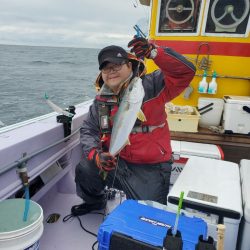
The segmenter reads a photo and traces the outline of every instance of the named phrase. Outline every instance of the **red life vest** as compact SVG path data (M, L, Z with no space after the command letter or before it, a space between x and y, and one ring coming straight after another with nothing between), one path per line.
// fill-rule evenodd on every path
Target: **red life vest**
M175 98L188 86L195 74L195 67L181 55L177 53L169 48L159 48L157 50L157 55L154 59L155 64L161 69L146 75L142 75L142 83L145 91L145 95L142 106L142 110L146 117L147 121L138 125L141 126L157 126L152 132L147 132L147 129L137 133L131 133L129 137L130 145L126 145L120 153L120 157L129 162L134 163L143 163L147 164L165 162L171 159L172 149L171 149L169 128L166 120L165 103ZM105 140L103 140L103 145L108 151L110 140L110 132L101 134L105 134ZM114 106L110 110L110 124L112 128L112 118L117 110ZM100 74L97 80L97 86L102 86L103 82ZM144 73L145 68L142 68ZM163 127L162 124L166 124Z
M157 97L147 102L143 103L142 109L148 121L142 123L137 121L135 126L139 126L147 128L149 126L157 126L152 132L148 132L145 128L145 132L133 133L129 136L130 145L125 146L125 147L120 153L120 157L129 162L136 163L155 163L164 162L170 160L172 152L170 142L170 136L168 126L166 122L166 116L164 104L158 102L162 99ZM118 109L118 105L116 104L110 105L110 103L105 104L109 107L109 113L107 113L108 118L109 122L109 131L105 128L101 128L102 134L102 145L105 150L109 149L111 134L112 125L113 118ZM100 103L97 98L99 105L105 106L104 98ZM101 115L99 111L99 120L102 120ZM163 127L160 126L165 123Z

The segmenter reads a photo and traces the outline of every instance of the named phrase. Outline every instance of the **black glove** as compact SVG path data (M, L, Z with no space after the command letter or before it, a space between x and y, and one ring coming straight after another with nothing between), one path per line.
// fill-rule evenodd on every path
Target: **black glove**
M131 48L130 52L131 50L132 54L134 52L137 58L142 58L144 57L149 58L152 50L155 49L155 46L152 44L148 42L148 40L142 37L135 37L135 38L131 40L128 44L128 48Z
M117 159L114 157L108 152L104 152L100 150L96 150L94 155L93 157L93 161L94 159L96 166L101 170L105 170L103 171L108 172L115 169L117 163Z

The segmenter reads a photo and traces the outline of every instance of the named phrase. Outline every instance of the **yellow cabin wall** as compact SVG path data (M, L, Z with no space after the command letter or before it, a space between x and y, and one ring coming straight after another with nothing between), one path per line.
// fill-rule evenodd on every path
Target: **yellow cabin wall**
M245 80L239 79L218 77L216 80L218 85L217 95L206 94L202 94L198 93L198 85L202 78L201 76L195 76L191 84L194 89L188 100L183 98L183 92L180 96L173 100L174 104L185 105L191 105L196 106L199 97L223 98L224 95L237 95L250 96L250 58L248 57L225 56L217 55L210 55L209 58L212 62L211 66L208 72L208 75L211 75L213 70L215 70L219 76L226 76L241 77L246 78ZM151 8L152 8L150 24L149 38L152 40L168 40L172 41L177 40L188 41L213 42L229 42L246 43L250 43L250 36L242 38L238 37L226 37L204 36L199 35L197 36L156 36L157 10L158 12L158 0L153 0ZM146 63L148 73L156 69L157 67L152 60L147 60ZM194 62L197 54L188 55L184 55L192 62ZM203 70L197 70L196 74L203 74ZM211 76L206 78L209 83L211 80ZM200 58L207 55L200 55L199 58Z
M198 85L202 78L201 76L195 76L193 80L190 85L193 87L193 91L188 100L183 98L183 93L172 101L176 104L183 105L189 105L196 106L199 97L223 98L224 95L229 95L250 96L250 80L246 80L226 78L222 78L218 77L216 80L217 84L217 94L213 95L209 94L202 94L198 93ZM249 69L250 59L245 57L239 57L217 56L210 56L212 63L213 67L210 68L216 71L220 75L229 75L234 76L249 77L250 75ZM157 67L152 60L147 60L146 64L147 66L147 72L149 73L157 69ZM192 55L183 55L189 58L196 58ZM201 74L204 72L197 69L196 74ZM210 82L212 78L207 76L207 82ZM207 73L211 75L211 71Z

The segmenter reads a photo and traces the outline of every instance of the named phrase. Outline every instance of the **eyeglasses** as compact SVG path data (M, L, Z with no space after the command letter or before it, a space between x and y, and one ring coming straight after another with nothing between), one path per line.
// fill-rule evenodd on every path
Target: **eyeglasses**
M120 70L121 70L122 66L128 62L122 62L124 63L116 64L108 64L108 65L103 67L101 70L102 73L107 74L111 72L112 71L116 72Z

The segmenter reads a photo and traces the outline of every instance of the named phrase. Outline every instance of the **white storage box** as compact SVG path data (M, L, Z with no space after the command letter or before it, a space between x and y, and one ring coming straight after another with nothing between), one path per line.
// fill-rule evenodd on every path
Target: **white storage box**
M200 114L201 117L199 121L199 125L200 127L219 126L220 124L222 114L224 103L223 99L215 98L203 98L203 97L198 99L198 110Z
M188 159L193 156L199 156L208 158L219 159L224 159L224 155L222 150L219 146L211 144L197 143L192 142L180 141L171 140L171 145L173 153L174 158L174 162L172 166L172 171L171 175L170 184L173 185L181 172L186 164Z
M243 219L241 225L241 235L239 235L239 242L240 250L249 250L250 248L250 180L250 160L241 160L240 165L240 171L242 186L243 207Z
M227 133L233 133L250 134L250 96L224 96L225 105L224 109L223 120L223 126L226 134Z
M208 224L208 234L213 237L216 242L217 240L217 232L216 228L218 223L224 223L226 227L225 234L225 250L236 250L236 245L239 225L242 215L242 202L241 195L240 176L238 164L230 162L219 160L193 156L193 157L189 159L184 169L168 194L167 205L177 210L180 195L181 191L184 191L183 207L183 213L203 218Z

